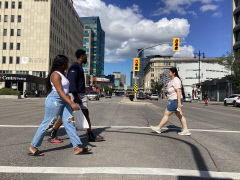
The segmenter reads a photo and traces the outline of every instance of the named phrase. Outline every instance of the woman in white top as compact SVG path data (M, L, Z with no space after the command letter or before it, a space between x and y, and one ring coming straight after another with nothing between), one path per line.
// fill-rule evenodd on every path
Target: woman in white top
M173 67L169 69L169 73L168 74L171 79L171 81L165 86L167 86L167 90L168 104L163 117L159 125L157 126L151 126L151 128L154 132L161 133L161 128L168 122L169 116L175 113L176 116L180 119L182 126L182 132L178 133L180 135L191 135L190 131L188 129L186 119L183 115L182 109L183 105L183 98L185 98L184 89L176 68L174 67Z
M73 121L72 110L80 110L79 106L75 103L71 101L72 100L68 97L69 87L69 83L68 79L64 76L64 72L68 69L68 63L69 61L67 57L63 55L59 55L55 57L53 62L52 67L47 79L47 87L48 93L51 89L51 93L48 96L45 103L45 114L44 119L41 124L36 133L29 148L29 155L34 156L43 156L44 154L38 150L41 145L48 128L60 115L63 121L63 124L74 148L74 154L76 155L86 153L90 153L91 149L81 147L82 143L80 139L77 134L75 126Z

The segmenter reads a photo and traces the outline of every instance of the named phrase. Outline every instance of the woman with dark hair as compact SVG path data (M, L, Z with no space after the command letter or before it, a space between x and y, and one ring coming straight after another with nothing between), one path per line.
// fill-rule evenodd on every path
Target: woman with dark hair
M180 132L177 134L187 136L191 135L190 131L188 129L186 119L183 115L182 110L183 105L182 104L185 97L184 89L180 77L179 77L177 69L174 67L173 67L169 69L169 73L168 74L171 79L171 81L165 86L167 86L167 90L168 104L163 117L159 125L157 126L151 126L151 129L155 132L160 134L161 132L161 128L168 122L169 116L175 113L176 116L180 119L182 126L182 132Z
M45 114L44 119L41 124L36 133L29 148L29 155L34 156L43 156L44 154L38 150L42 143L44 137L49 127L52 123L58 116L62 116L63 124L74 148L74 154L76 155L86 153L92 150L90 149L81 147L82 143L80 139L77 134L75 126L73 121L72 110L80 110L79 106L75 103L71 101L72 100L68 97L69 87L69 82L67 78L63 75L68 68L68 63L69 61L67 57L63 55L59 55L54 58L51 70L47 78L47 82L46 86L48 91L50 93L47 97L45 104Z

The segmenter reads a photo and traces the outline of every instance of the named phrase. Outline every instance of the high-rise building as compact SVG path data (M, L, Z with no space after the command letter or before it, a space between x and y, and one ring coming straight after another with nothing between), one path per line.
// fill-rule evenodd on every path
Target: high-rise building
M102 29L101 24L99 17L82 17L81 20L83 22L84 26L84 43L83 41L84 50L86 50L88 58L88 63L84 66L84 70L85 74L94 76L95 77L100 77L104 76L104 61L105 41L105 33Z
M240 0L232 0L233 12L233 18L232 20L233 24L232 22L233 27L231 28L233 28L232 47L233 51L239 50L240 48Z
M126 75L124 74L119 73L121 72L113 72L112 74L114 77L114 81L115 87L121 86L119 87L124 87L125 84L126 86Z
M73 6L72 0L23 0L6 0L4 1L0 1L0 74L14 74L39 76L45 78L47 75L52 64L54 57L58 54L63 54L69 57L70 63L76 59L74 54L75 54L76 49L83 48L83 25L78 15ZM37 83L29 82L19 82L18 85L22 87L20 91L37 89ZM0 88L5 86L4 83L0 83ZM26 84L23 87L22 83Z

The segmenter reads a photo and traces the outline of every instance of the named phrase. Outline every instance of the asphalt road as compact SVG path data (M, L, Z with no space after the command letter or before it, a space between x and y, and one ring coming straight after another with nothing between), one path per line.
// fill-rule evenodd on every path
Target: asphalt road
M148 126L153 125L157 125L160 121L167 103L165 100L155 101L151 101L131 102L127 99L116 97L111 99L102 99L99 101L91 101L89 104L90 114L95 133L103 135L107 141L96 143L92 143L88 144L86 135L84 131L78 132L83 142L93 148L93 154L82 156L75 156L68 137L65 132L64 127L60 129L59 136L64 139L64 143L60 144L51 144L47 142L48 137L45 138L41 148L45 153L45 157L29 157L27 154L30 143L38 126L41 122L44 114L44 99L6 100L0 100L0 179L37 179L57 180L68 179L166 179L180 180L185 179L240 179L240 108L228 107L213 104L206 106L200 103L184 103L184 114L187 119L188 125L192 133L192 137L183 137L178 135L180 124L175 116L171 116L165 132L159 135L152 133Z

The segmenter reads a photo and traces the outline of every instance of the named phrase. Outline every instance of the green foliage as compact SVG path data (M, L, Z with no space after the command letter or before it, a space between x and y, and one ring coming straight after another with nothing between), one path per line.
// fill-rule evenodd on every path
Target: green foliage
M155 82L153 85L152 92L154 94L161 93L162 91L163 85L158 83L159 82Z
M232 82L236 87L239 94L240 92L240 78L233 75L228 76L227 77L231 82L232 80Z
M227 52L227 54L222 56L222 57L219 58L219 64L224 65L227 69L231 70L231 71L235 77L239 77L237 76L240 75L240 51L238 51L231 53Z
M20 95L20 92L16 90L14 90L10 88L4 88L0 89L0 95Z
M112 90L109 86L105 86L104 88L104 92L107 93L108 93L112 94Z

